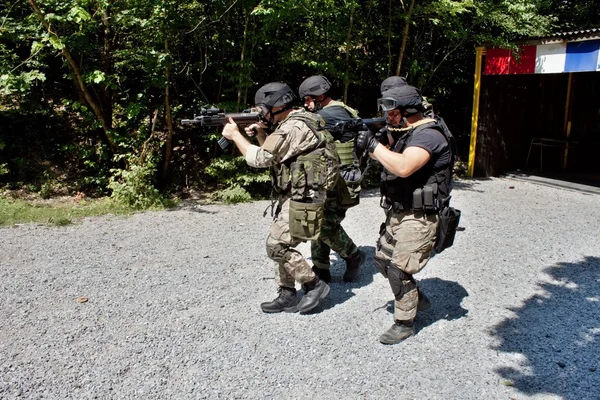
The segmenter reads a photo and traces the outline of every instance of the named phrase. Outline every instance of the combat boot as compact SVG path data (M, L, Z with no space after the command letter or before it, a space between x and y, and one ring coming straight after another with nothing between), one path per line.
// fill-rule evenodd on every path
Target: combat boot
M401 342L409 337L414 335L413 321L396 321L395 324L380 336L379 341L384 344L396 344Z
M431 308L431 303L428 297L419 289L417 289L418 291L418 303L417 310L420 311L425 311Z
M278 290L278 295L275 299L270 302L265 302L260 305L263 312L267 313L290 312L298 312L298 304L301 298L297 296L295 288L279 287Z
M331 282L331 274L329 269L324 269L313 266L312 269L315 274L322 280L328 284Z
M346 270L343 276L343 282L351 282L355 280L359 273L360 268L365 261L366 256L364 252L359 250L349 257L345 258L346 264Z
M305 293L298 304L298 311L301 313L305 313L315 308L319 303L320 299L325 297L329 292L329 287L325 281L321 280L317 275L313 280L303 285Z

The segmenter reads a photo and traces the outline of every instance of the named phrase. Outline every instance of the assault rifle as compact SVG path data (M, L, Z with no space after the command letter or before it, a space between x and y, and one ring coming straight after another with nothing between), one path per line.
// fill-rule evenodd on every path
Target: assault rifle
M260 121L260 113L251 109L244 110L242 113L225 113L225 111L213 106L209 108L201 108L200 115L194 116L194 119L182 119L181 122L184 125L216 126L223 126L232 118L237 125L248 125ZM219 146L224 150L229 144L229 140L223 137L218 140Z
M379 141L381 134L378 135L379 131L386 126L387 122L386 118L372 118L366 119L356 118L353 119L336 123L333 127L328 130L336 137L340 137L342 142L345 142L356 138L358 132L368 130L373 132Z
M357 118L349 120L336 123L329 131L333 133L354 133L354 137L359 131L370 130L376 132L385 127L387 123L386 118L372 118L366 119Z

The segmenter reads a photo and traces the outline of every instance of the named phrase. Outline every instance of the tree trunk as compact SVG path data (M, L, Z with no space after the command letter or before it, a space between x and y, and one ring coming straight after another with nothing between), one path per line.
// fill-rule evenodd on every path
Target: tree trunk
M172 148L173 126L172 116L171 112L170 103L170 66L168 63L165 69L165 77L166 81L165 90L165 120L167 128L167 136L165 142L165 156L163 161L162 176L164 182L168 174L170 161L172 157ZM169 55L169 46L168 39L165 39L165 53Z
M399 55L398 60L396 72L396 76L400 76L403 60L405 54L406 48L408 41L408 37L412 14L415 2L415 0L411 0L410 5L405 17L405 22L403 36Z
M250 13L245 13L245 20L244 27L242 44L241 48L240 63L239 78L238 82L237 103L237 109L236 111L240 112L240 105L242 100L243 94L243 84L244 74L246 73L244 65L245 53L247 37L248 26L250 17Z
M118 152L117 146L112 141L110 137L110 131L112 128L112 120L107 120L98 102L94 99L83 81L79 68L68 50L64 46L61 53L67 61L78 87L87 103L93 111L101 124L103 129L103 134L102 141L108 144L113 154ZM48 32L60 40L59 36L51 30L50 26L35 0L27 0L37 16Z
M392 30L392 0L388 0L388 14L389 18L388 29L388 39L387 43L388 53L388 64L387 75L385 76L390 76L391 72L392 54L391 42Z
M110 22L110 15L108 10L105 9L100 12L102 22L104 26L101 36L103 46L101 51L101 55L103 67L103 71L108 77L113 73L112 50L112 32ZM113 117L113 93L110 85L106 84L100 89L100 104L104 117L106 121L112 121Z
M351 43L353 23L354 19L353 19L355 8L354 2L350 11L350 18L347 36L346 39L346 54L345 65L346 63L344 82L343 101L345 102L347 101L348 89L349 86L350 54Z

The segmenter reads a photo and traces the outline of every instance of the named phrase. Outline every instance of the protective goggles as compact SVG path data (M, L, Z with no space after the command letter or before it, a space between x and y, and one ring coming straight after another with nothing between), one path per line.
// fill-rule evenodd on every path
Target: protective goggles
M381 99L377 99L377 106L380 110L385 112L393 110L399 107L399 106L398 102L394 99L390 98L379 98Z

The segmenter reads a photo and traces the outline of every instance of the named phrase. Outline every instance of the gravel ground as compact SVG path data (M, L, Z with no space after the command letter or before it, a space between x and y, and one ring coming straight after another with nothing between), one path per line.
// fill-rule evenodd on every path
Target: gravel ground
M91 218L67 227L49 227L30 224L0 229L0 398L50 399L284 399L600 399L600 196L508 179L458 181L452 204L464 212L454 246L435 257L417 277L434 306L417 317L417 335L396 346L383 346L377 337L392 324L392 295L386 280L376 272L372 262L377 231L383 217L377 192L365 193L360 205L350 210L343 226L369 257L356 283L342 283L343 261L332 255L334 280L329 296L313 313L265 315L258 304L276 296L272 265L265 253L264 244L270 219L261 217L268 201L233 206L215 205L187 205L178 209L123 217ZM303 243L299 249L308 257L310 248Z

